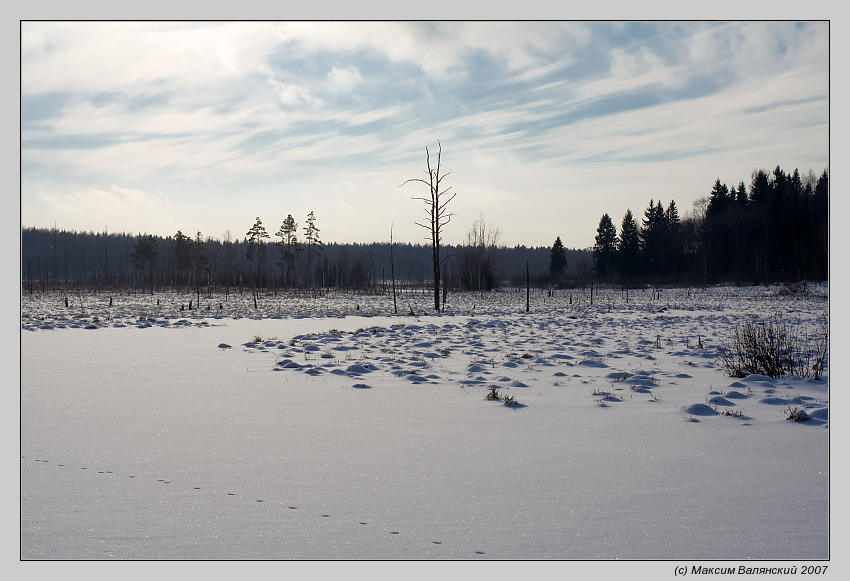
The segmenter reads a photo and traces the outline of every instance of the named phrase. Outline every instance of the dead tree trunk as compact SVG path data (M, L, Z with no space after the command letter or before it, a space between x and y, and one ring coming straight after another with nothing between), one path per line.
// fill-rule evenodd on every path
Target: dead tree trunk
M407 180L401 184L402 186L409 182L421 182L429 187L429 195L420 197L413 196L412 199L424 201L426 208L427 221L415 223L429 231L432 249L434 307L436 311L440 312L440 299L441 267L440 252L442 228L449 223L453 214L447 212L447 205L452 201L456 194L447 195L451 187L441 190L442 182L451 172L441 175L441 145L438 140L438 147L437 164L435 169L431 167L429 150L426 146L426 172L429 177L427 181L421 178L414 178Z
M397 308L396 287L396 282L394 274L394 269L393 246L393 229L391 225L390 255L391 253L391 266L392 288L394 309L394 313L397 314L398 312Z

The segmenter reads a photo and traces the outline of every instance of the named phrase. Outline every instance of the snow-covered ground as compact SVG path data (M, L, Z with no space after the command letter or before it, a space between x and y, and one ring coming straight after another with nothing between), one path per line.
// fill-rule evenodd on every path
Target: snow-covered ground
M428 315L429 295L404 296L394 316L390 296L336 295L321 297L263 296L256 311L249 295L207 297L187 308L194 295L69 295L49 293L21 296L21 558L72 559L640 560L817 560L830 558L829 366L820 381L796 378L728 377L719 366L718 349L743 316L782 313L787 320L812 322L829 314L828 287L812 285L807 296L787 296L778 287L641 290L596 292L591 306L588 291L533 292L531 312L525 313L525 290L449 296L447 314ZM793 407L807 411L809 421L786 420Z

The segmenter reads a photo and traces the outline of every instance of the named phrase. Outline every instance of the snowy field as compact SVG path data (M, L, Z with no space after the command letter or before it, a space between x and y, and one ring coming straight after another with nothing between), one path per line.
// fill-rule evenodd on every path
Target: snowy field
M788 321L813 322L829 313L828 286L810 285L806 295L787 296L777 287L642 290L597 292L590 306L588 291L533 292L530 313L525 312L525 290L449 296L446 314L428 315L429 295L404 295L394 316L391 296L333 295L322 297L263 296L256 311L249 295L204 297L188 311L193 295L69 295L23 294L21 308L20 555L23 560L183 559L270 560L732 560L734 565L763 560L824 560L830 558L829 365L821 379L730 377L721 369L717 351L743 317L782 314ZM808 421L786 420L793 407L807 411Z

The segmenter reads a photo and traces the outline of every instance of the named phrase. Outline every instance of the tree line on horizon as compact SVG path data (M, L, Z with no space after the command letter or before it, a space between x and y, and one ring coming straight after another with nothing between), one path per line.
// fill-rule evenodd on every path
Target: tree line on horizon
M788 174L778 166L769 174L763 170L753 171L749 187L742 181L735 187L729 187L718 178L707 196L696 200L693 213L681 218L674 199L664 208L661 201L650 200L639 224L629 208L622 219L618 232L611 217L607 213L602 216L597 227L593 252L594 271L599 281L609 284L711 284L729 282L747 284L760 284L828 279L829 225L829 182L827 169L818 177L811 171L803 177L797 169Z
M749 188L742 182L732 189L717 179L708 196L696 200L693 212L681 218L674 199L666 207L651 199L640 223L628 209L618 231L608 213L601 217L592 249L566 249L558 236L551 247L500 246L500 230L484 222L483 216L473 223L463 244L446 246L440 272L445 290L493 290L504 284L519 286L527 284L558 286L665 284L699 285L726 282L753 284L828 279L828 173L802 175L795 169L790 175L778 167L770 174L754 170ZM180 230L172 236L117 234L30 228L21 229L21 278L23 291L84 288L189 289L198 293L248 289L253 290L347 289L361 291L387 291L391 275L404 285L425 289L432 274L432 248L428 245L385 242L338 244L321 242L315 214L311 211L301 229L290 213L271 237L259 217L241 239L226 232L221 240L197 233L190 237Z
M393 270L401 285L425 288L430 276L431 247L422 244L379 242L368 243L322 243L315 213L311 212L302 228L289 214L275 234L270 234L259 217L241 239L226 231L222 239L205 236L199 231L190 237L181 230L171 236L144 234L77 232L54 228L21 228L22 291L29 292L36 290L96 288L127 288L152 291L163 289L222 292L263 288L272 290L337 289L364 291L386 290ZM443 265L447 290L492 290L504 284L524 284L527 262L537 283L546 283L549 251L547 247L503 247L498 244L499 231L484 222L483 217L473 223L464 244L445 246L446 259ZM576 279L590 279L590 253L585 250L567 249Z

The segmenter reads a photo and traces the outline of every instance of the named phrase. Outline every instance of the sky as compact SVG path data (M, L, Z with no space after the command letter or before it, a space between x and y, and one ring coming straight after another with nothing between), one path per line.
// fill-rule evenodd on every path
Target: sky
M476 219L499 231L501 245L549 246L559 236L568 248L590 248L601 216L607 212L618 227L627 208L640 218L651 200L674 201L684 217L719 179L729 185L748 184L755 169L822 173L829 165L829 22L731 21L316 22L22 21L20 29L21 226L83 231L195 235L243 238L258 216L272 237L291 213L302 235L308 213L314 212L323 242L371 242L394 241L427 243L428 232L415 223L427 218L425 204L412 198L428 194L426 186L408 179L426 177L426 147L434 165L439 147L452 216L442 235L444 244L463 243Z

